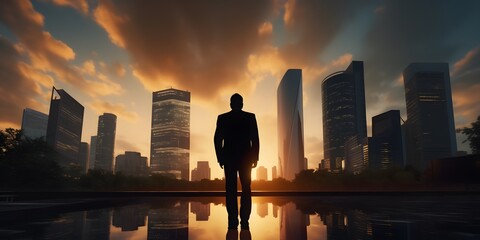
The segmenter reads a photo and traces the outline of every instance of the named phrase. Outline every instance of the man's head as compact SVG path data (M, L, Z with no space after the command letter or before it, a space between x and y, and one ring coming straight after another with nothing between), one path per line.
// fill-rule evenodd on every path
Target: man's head
M241 95L237 93L236 93L232 95L230 99L230 106L232 110L241 110L243 107L243 99Z

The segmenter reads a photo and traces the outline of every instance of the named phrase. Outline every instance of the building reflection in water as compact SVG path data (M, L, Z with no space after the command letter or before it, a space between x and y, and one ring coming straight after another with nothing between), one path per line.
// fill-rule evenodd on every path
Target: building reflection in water
M86 239L84 229L86 212L75 212L66 214L54 220L49 224L45 228L43 232L38 227L31 229L35 232L31 234L36 236L46 239Z
M359 210L350 210L345 213L336 211L320 215L323 222L327 227L327 240L359 239L372 240L375 239L410 239L410 231L409 223L406 221L395 220L386 215L378 215L374 214L370 216Z
M256 198L256 214L251 215L251 234L254 239L325 239L329 240L362 239L370 240L381 239L480 239L480 216L476 214L480 197L455 196L438 200L428 198L422 199L405 197L400 199L384 198L375 200L357 197L347 198ZM227 227L225 206L210 198L194 201L170 199L153 199L148 203L118 207L68 212L52 209L41 212L11 212L5 211L0 214L0 239L73 239L77 240L98 239L102 240L113 239L119 240L130 239L186 239L190 237L196 239L224 239ZM268 204L272 204L272 215L268 216L269 210ZM193 212L189 215L189 203ZM189 222L189 216L197 220Z
M121 228L121 231L134 231L138 230L138 228L146 225L146 219L148 212L148 206L144 205L133 205L129 206L126 206L118 208L114 208L113 212L113 216L112 225L116 227Z
M295 203L289 202L280 208L280 239L286 240L290 239L307 240L307 225L309 225L309 218L308 214L304 214L297 208Z
M178 239L188 239L188 202L163 202L157 205L153 204L148 212L148 228L147 237L149 240Z
M97 210L91 210L86 212L86 218L84 232L84 239L97 239L101 240L110 238L110 229L112 212L111 209L101 209Z
M259 217L264 218L267 216L268 216L268 203L266 202L261 202L260 204L260 202L256 204L257 208L257 213Z
M207 221L209 220L210 212L210 203L191 202L190 204L191 212L196 215L196 221Z
M274 218L278 218L278 208L280 207L276 206L278 205L272 204L272 213Z
M94 210L68 213L64 214L57 218L52 220L47 226L46 224L44 231L39 231L32 234L35 239L39 238L44 239L71 239L86 240L90 239L107 240L110 238L111 209L102 209L100 210Z

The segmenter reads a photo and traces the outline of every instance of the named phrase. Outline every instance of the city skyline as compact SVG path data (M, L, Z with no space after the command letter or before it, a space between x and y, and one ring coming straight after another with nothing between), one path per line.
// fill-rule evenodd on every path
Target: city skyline
M151 107L149 103L152 92L171 87L191 92L191 147L190 164L199 161L209 161L212 171L212 178L221 178L223 174L216 162L212 141L216 115L229 110L228 101L231 93L238 92L245 98L245 110L257 114L261 147L259 164L270 169L277 164L276 88L284 72L291 68L303 69L304 91L305 156L309 159L308 168L316 168L323 157L322 122L320 87L321 80L329 74L346 68L352 60L364 60L367 115L367 135L371 135L371 117L391 109L400 109L402 118L406 118L402 71L411 62L447 62L449 66L456 128L466 126L475 120L480 110L479 84L480 33L475 29L480 17L475 12L479 3L468 2L464 4L392 1L387 2L373 1L367 4L352 2L348 4L287 1L217 5L212 2L197 3L193 9L182 3L167 4L160 2L137 3L133 2L118 3L109 1L66 3L37 1L3 1L0 5L0 48L2 52L0 88L4 97L0 101L0 128L21 128L22 109L29 108L48 114L50 89L53 85L66 90L86 108L81 142L90 142L90 137L96 134L97 116L110 111L118 116L115 156L126 151L137 151L149 157ZM458 150L467 150L468 146L460 143L465 138L457 133ZM238 21L238 14L247 11L252 15L245 21ZM158 24L148 24L148 19L154 19ZM177 9L178 15L170 14L172 8ZM217 16L211 12L226 12ZM159 9L160 13L148 9ZM199 21L208 18L213 21Z

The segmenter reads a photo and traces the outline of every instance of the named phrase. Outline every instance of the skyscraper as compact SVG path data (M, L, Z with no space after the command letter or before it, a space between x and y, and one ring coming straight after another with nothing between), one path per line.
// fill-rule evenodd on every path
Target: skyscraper
M277 177L277 168L278 167L274 166L272 168L272 180L276 179Z
M104 113L103 115L99 116L97 134L97 140L95 152L95 160L94 169L100 169L105 170L109 172L113 172L114 168L114 149L115 145L116 125L117 116L110 113Z
M25 108L23 112L22 120L22 124L21 128L23 136L32 139L41 138L41 136L45 140L47 129L48 119L48 115L45 114L34 110L29 108Z
M81 139L83 123L84 107L79 103L65 91L62 89L57 89L53 86L52 90L49 114L47 128L46 142L58 153L59 160L59 164L64 167L80 168L79 157L79 148Z
M342 161L345 160L345 142L353 136L361 142L367 136L366 129L366 121L365 98L363 61L353 61L345 71L336 72L326 77L322 83L322 103L323 123L324 159L330 163L325 165L330 167L330 171L339 173L342 169Z
M453 109L450 80L449 69L448 63L411 63L403 72L407 110L407 120L405 124L406 142L407 164L411 165L419 170L424 170L428 164L429 160L449 157L454 156L457 150Z
M257 172L256 179L257 181L261 180L266 181L268 180L267 170L268 169L262 166L258 166L260 167L257 167L256 174Z
M143 157L139 152L125 151L125 153L121 154L116 157L115 166L115 173L117 173L121 172L121 173L126 175L143 176L148 176L148 174L147 157Z
M150 164L152 173L160 174L172 177L178 179L189 180L189 161L190 139L190 92L173 89L167 89L153 93L152 115L151 136L151 151Z
M368 164L370 169L379 170L383 170L395 167L404 167L403 148L403 143L401 125L400 110L390 110L372 118L372 137L374 140L369 143L369 162ZM376 144L377 146L371 148L371 144Z
M293 180L296 174L307 168L304 158L304 139L303 110L302 75L301 69L288 69L282 79L277 90L277 110L278 132L278 141L279 169L278 176L289 180Z
M89 147L88 143L84 142L82 142L80 143L79 152L79 163L81 168L81 172L83 173L87 173L88 172L89 160Z
M97 136L91 136L90 149L90 153L88 169L94 169L95 158L96 152Z
M199 161L197 162L197 166L196 168L192 170L192 174L191 179L193 181L200 181L203 179L205 179L210 180L211 176L211 170L209 166L209 162L207 161Z

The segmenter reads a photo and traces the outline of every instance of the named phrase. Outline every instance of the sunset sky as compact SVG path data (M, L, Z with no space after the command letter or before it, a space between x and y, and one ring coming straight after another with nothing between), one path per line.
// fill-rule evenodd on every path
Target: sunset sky
M51 86L65 90L85 107L82 141L90 143L90 136L96 135L98 116L107 111L118 116L115 155L128 151L137 151L150 158L150 137L152 92L171 87L191 91L191 146L190 169L196 168L196 161L209 160L213 177L224 177L214 157L213 136L217 114L229 111L229 97L236 92L244 96L244 110L256 113L260 138L260 166L267 166L270 179L272 166L277 165L276 89L281 78L288 68L301 68L303 72L305 150L309 168L316 168L323 157L321 91L321 82L328 74L344 69L353 60L364 60L368 134L371 135L371 117L392 109L399 109L406 120L405 100L402 72L410 62L448 62L450 67L456 127L468 126L480 113L480 1L406 1L402 0L382 1L302 1L298 0L248 1L177 1L45 0L39 1L17 0L0 0L0 128L20 128L23 108L29 107L48 114ZM469 150L467 145L460 142L466 138L458 134L459 150Z

